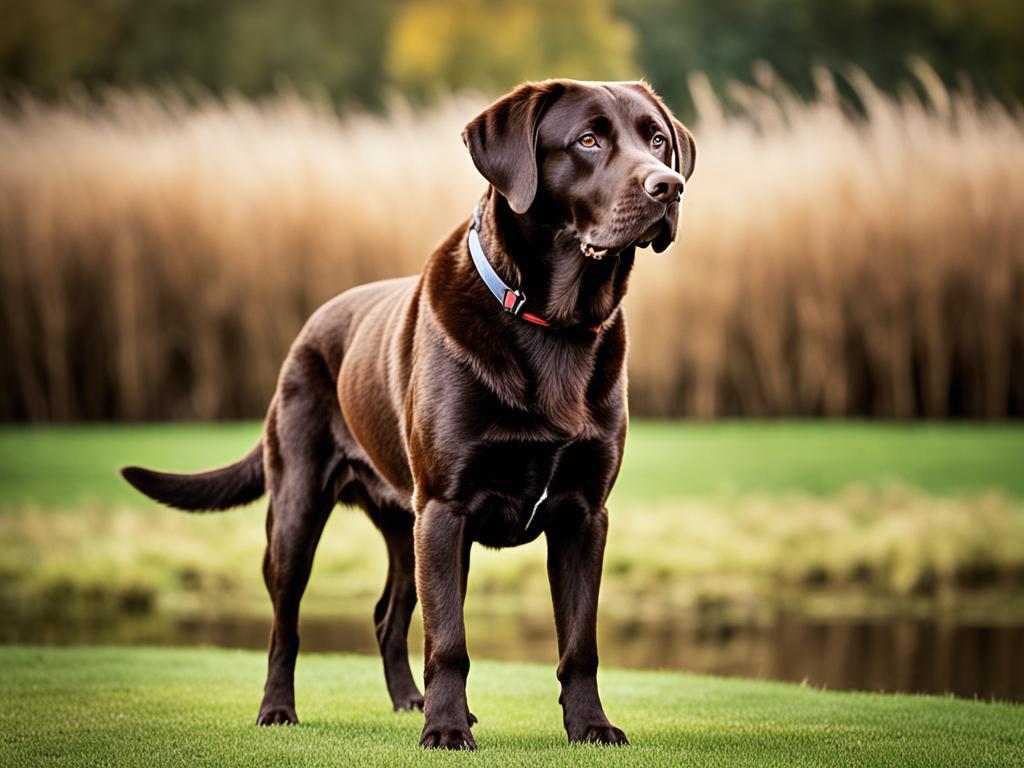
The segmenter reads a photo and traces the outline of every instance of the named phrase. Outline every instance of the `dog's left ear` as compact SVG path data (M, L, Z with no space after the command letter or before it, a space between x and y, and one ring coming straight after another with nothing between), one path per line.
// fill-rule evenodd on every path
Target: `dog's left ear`
M692 174L695 166L696 156L696 146L693 136L685 126L676 118L649 84L642 80L635 84L643 93L651 99L671 128L675 170L683 175L684 179L688 180Z
M538 176L536 156L537 130L542 112L565 88L558 80L523 84L493 104L467 124L462 133L462 137L478 170L508 201L513 211L519 214L525 213L530 207L536 195Z

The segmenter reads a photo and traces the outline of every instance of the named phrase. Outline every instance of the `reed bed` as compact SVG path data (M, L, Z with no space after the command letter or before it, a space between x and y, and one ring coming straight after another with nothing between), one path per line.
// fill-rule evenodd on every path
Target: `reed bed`
M112 93L97 101L71 98L52 105L22 98L0 111L0 420L236 418L262 414L290 340L317 304L357 283L418 271L429 252L471 209L484 186L459 139L460 129L486 100L456 97L423 112L396 103L385 116L339 116L324 106L287 95L265 102L183 98L179 93ZM839 97L834 78L821 73L817 98L802 102L764 70L753 85L732 87L727 110L698 74L690 82L699 110L697 172L687 190L680 240L664 255L641 251L627 302L631 335L631 401L634 415L745 416L1007 417L1024 415L1024 121L1021 110L942 86L930 71L919 66L917 87L894 98L853 71L854 104Z

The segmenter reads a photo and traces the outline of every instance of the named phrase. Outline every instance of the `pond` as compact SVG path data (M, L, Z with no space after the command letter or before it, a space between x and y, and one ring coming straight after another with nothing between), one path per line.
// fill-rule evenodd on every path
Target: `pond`
M707 674L798 682L829 689L947 694L973 698L1024 701L1024 625L964 624L917 618L824 619L783 612L767 622L705 621L693 613L675 613L666 618L601 615L599 645L603 666L668 669ZM56 644L136 643L176 645L206 645L254 649L266 648L270 620L257 618L175 618L157 615L87 622L67 619L23 621L8 615L0 624L0 642ZM556 663L554 625L549 613L497 613L468 615L467 632L471 657ZM370 615L347 612L336 617L304 619L300 627L303 652L334 652L377 653ZM410 646L417 655L422 643L421 626L416 619L410 635Z

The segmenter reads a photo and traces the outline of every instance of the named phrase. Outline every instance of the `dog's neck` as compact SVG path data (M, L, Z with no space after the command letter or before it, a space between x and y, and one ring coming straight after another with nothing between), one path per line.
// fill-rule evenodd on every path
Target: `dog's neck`
M636 253L632 247L598 261L583 255L575 230L566 224L541 220L531 213L515 214L503 196L491 188L481 201L480 238L485 254L493 267L506 283L521 290L527 298L526 310L561 328L594 328L606 322L618 308L624 295Z

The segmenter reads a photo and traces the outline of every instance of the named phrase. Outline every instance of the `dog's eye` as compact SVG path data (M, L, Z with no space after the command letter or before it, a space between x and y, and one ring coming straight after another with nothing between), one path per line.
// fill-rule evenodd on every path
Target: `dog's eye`
M659 133L655 134L651 141L652 145L655 147L661 147L665 142L665 136Z
M590 132L581 136L577 139L577 143L582 147L590 149L598 146L598 142L596 136Z

